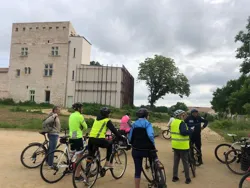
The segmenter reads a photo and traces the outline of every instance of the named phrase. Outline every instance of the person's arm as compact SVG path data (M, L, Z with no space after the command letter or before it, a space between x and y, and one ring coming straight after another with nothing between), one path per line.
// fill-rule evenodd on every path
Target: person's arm
M185 122L181 122L179 129L180 129L180 134L184 136L186 136L191 135L192 131L189 129L187 129Z
M204 123L202 129L203 127L203 129L207 127L208 123L208 121L202 117L198 118L200 119L200 122Z
M134 127L132 123L132 126L130 130L128 138L130 143L132 142L132 138L133 132Z
M80 121L81 125L82 130L81 128L82 131L87 129L88 127L88 126L85 121L84 117L82 115L79 117L81 117Z
M147 134L149 138L153 144L154 145L155 145L154 138L154 132L152 124L148 122L148 125L147 123L146 128Z
M117 130L113 124L111 120L110 119L107 123L107 126L110 131L115 134L116 137L121 138L122 138L122 136Z
M174 118L171 117L167 125L167 127L171 127L170 126Z

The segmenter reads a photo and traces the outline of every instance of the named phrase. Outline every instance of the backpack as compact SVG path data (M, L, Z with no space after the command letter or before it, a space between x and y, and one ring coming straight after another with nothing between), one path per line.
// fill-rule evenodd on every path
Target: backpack
M54 116L54 114L49 114L51 115L47 115L49 116L43 120L42 125L42 131L44 132L48 132L48 133L52 131L55 126L55 121L57 117L58 116Z

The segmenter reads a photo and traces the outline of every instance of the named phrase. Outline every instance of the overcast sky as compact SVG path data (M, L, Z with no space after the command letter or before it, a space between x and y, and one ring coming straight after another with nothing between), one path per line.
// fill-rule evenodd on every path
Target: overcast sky
M187 105L202 106L210 106L210 102L212 98L212 93L216 88L225 84L229 79L233 79L239 76L239 65L241 61L235 59L235 50L240 44L234 44L234 38L238 31L244 29L250 12L250 0L144 0L128 0L124 1L116 0L52 0L9 0L7 1L1 1L0 12L1 17L0 38L0 67L7 67L9 63L9 54L11 34L11 27L13 22L58 21L71 21L78 34L85 36L93 44L92 49L91 60L99 61L101 64L118 65L124 64L136 80L138 72L138 64L143 61L147 57L151 57L155 54L159 54L173 58L181 71L188 77L191 87L191 96L181 99L176 95L167 95L162 99L157 102L157 105L164 105L169 106L174 104L179 101L184 101ZM144 83L139 83L135 82L135 105L147 104L148 91Z

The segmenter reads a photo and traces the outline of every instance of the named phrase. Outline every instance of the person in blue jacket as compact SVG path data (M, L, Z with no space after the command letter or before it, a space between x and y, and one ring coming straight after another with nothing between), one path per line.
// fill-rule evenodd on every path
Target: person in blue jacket
M135 169L135 188L139 188L140 186L140 182L142 167L142 162L144 157L149 157L149 150L155 150L154 131L152 125L148 120L149 114L147 109L143 108L142 108L138 110L136 114L138 118L132 125L132 127L129 134L129 140L132 146L132 156L134 161ZM158 158L156 152L151 155L150 161L151 159L157 161L158 161Z
M200 159L201 164L203 164L201 148L202 143L201 140L201 130L202 130L207 127L208 123L208 121L202 117L198 115L198 110L196 109L192 109L191 111L191 115L189 116L185 119L185 123L187 124L189 128L193 128L194 126L194 131L191 136L191 143L194 144L195 144L196 148L200 151L201 155L199 161ZM201 123L204 123L202 127L201 124Z

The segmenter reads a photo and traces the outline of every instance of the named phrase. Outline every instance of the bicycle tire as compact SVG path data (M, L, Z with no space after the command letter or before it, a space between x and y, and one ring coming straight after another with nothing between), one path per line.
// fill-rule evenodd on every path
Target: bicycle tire
M238 163L240 163L241 158L242 154L242 151L239 149L233 149L229 151L226 153L226 165L230 171L234 173L235 174L239 175L243 175L247 173L247 171L239 172L238 172L233 169L231 169L233 168L229 165L236 161ZM233 153L234 151L234 155L236 152L236 155L233 160L229 161L231 162L228 161L229 157L228 157L232 151Z
M151 171L150 172L151 177L152 175L152 171L149 163L149 159L148 158L144 158L146 159L142 161L145 161L145 166L143 163L142 167L142 171L144 176L150 184L151 182L152 184L153 178L152 176L151 180L147 174L146 173L147 170Z
M117 179L121 179L119 178L123 177L124 174L126 170L127 166L127 155L124 149L119 149L114 153L112 154L110 160L114 162L114 158L116 162L119 162L115 159L116 155L119 159L119 157L124 155L125 157L125 166L122 172L119 176L116 176L114 172L114 169L110 169L111 173L113 177L113 178ZM120 154L123 153L123 155Z
M65 176L66 172L68 169L67 167L60 177L53 181L48 180L44 175L43 173L43 169L46 164L47 159L50 154L54 153L54 157L56 156L55 153L59 153L65 156L67 161L67 165L69 165L69 159L67 154L60 150L57 150L53 151L47 154L42 163L40 167L40 174L42 179L46 182L51 184L55 183L59 181Z
M93 158L95 157L90 156L87 154L86 154L82 156L80 160L76 163L76 165L75 169L77 169L80 164L82 164L82 161L85 160L95 161L97 165L95 169L96 171L97 169L97 173L94 175L95 177L93 182L92 185L88 186L88 188L92 188L95 184L98 178L98 176L100 169L100 163L99 159ZM75 179L76 170L74 170L73 173L72 177L72 181L74 188L78 188L77 187ZM82 165L81 168L83 171Z
M193 156L194 160L195 164L194 162L195 166L197 166L197 167L201 165L202 163L200 159L201 158L201 154L199 150L195 147L191 148L193 149Z
M159 165L163 167L160 167L162 168L156 167L156 173L155 171L157 183L158 184L157 187L160 188L165 188L166 186L166 175L165 170L162 163L159 161L157 162L161 164Z
M171 139L171 136L169 128L168 130L163 130L162 133L163 138L167 140Z
M220 162L224 164L226 164L226 161L225 156L227 152L231 149L236 149L229 144L223 143L224 144L220 144L215 148L214 152L216 159ZM223 159L219 157L218 152L218 150L222 147L223 147L226 146L228 147L228 150L224 152L224 158Z
M190 163L191 172L192 172L194 179L196 176L196 165L195 165L192 163Z
M32 147L36 146L39 148L36 151L40 148L41 148L44 150L40 153L44 155L43 157L45 157L47 153L47 149L46 148L43 144L39 143L32 143L30 144L26 147L25 147L20 156L20 160L23 166L30 169L36 168L40 166L43 160L40 160L42 161L34 166L31 166L27 165L24 161L24 155L26 151ZM35 153L34 151L33 156ZM36 153L36 155L35 158L37 155Z
M244 188L242 187L244 182L248 177L250 180L250 172L248 172L248 173L244 175L241 179L239 183L239 188Z

